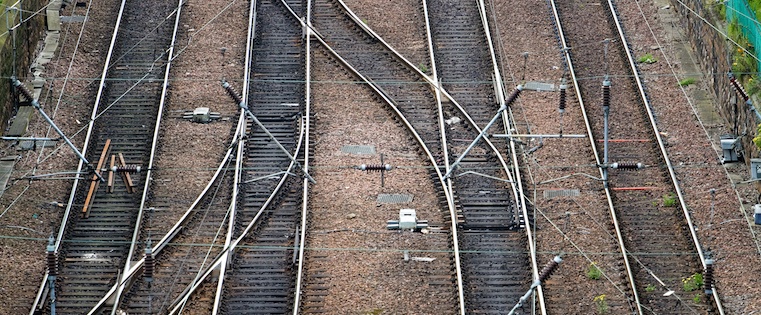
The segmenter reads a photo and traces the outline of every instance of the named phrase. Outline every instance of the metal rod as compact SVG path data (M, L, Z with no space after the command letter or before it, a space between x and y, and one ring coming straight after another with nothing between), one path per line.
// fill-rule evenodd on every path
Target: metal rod
M488 129L500 118L502 117L501 115L516 98L523 89L522 85L518 85L510 96L505 104L500 107L500 108L490 121L483 129L479 134L451 166L450 170L443 176L443 179L447 179L467 155L478 143L487 133Z
M231 98L238 103L238 106L245 111L245 112L268 136L289 158L301 170L311 183L316 183L316 182L301 165L296 159L280 142L276 137L269 132L269 131L258 119L249 109L246 103L237 92L233 89L231 85L225 81L222 81L222 85L226 90Z
M587 138L588 136L584 134L572 134L568 135L562 134L492 134L491 137L498 138Z
M34 99L30 92L27 90L17 78L13 77L13 84L27 99L31 100L31 103L33 106L43 117L59 135L63 138L66 143L85 164L92 170L92 167L89 162L73 144L70 140L56 124L52 120L45 112L42 108L37 99ZM98 172L94 170L95 175L103 182L105 182L105 179Z
M458 177L466 175L471 174L484 177L491 179L508 183L514 183L514 181L508 180L493 176L477 172L473 171L467 171L456 175L455 177Z
M26 137L10 137L4 136L0 138L3 140L11 140L11 141L15 140L19 140L24 141L22 140L39 141L57 141L60 139L46 138Z
M275 136L271 134L268 130L256 117L248 108L244 103L239 104L252 119L276 144L289 158L297 167L301 169L304 174L309 180L312 183L316 183L316 182L301 165L294 156L290 154L286 148L277 140Z

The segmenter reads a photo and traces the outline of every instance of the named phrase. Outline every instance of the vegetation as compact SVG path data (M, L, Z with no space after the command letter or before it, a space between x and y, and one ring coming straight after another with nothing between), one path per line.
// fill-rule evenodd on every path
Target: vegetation
M761 149L761 125L760 123L757 127L756 138L755 136L752 140L754 144L755 144L757 148Z
M742 29L737 19L735 19L728 24L727 33L729 38L739 45L732 52L732 71L736 78L745 89L749 96L753 96L761 92L761 86L758 82L757 74L758 66L757 60L754 57L755 50L753 46L749 41L742 33ZM751 8L758 16L761 11L761 0L753 0L749 2ZM757 132L755 137L752 140L757 148L761 150L761 133ZM757 126L758 131L761 131L761 125Z
M378 315L382 314L384 310L382 309L377 308L367 312L366 315Z
M645 289L646 292L651 292L655 291L656 287L656 286L652 284L648 284L648 285Z
M428 72L428 68L426 64L421 63L420 65L419 63L419 70L424 73L427 73Z
M594 262L587 267L586 274L589 279L594 280L599 280L602 276L602 271L598 268Z
M683 87L688 86L695 83L696 81L696 79L692 78L686 78L680 81L679 80L679 85Z
M701 301L701 294L699 293L697 294L695 294L695 295L692 299L694 303L700 303Z
M677 201L677 197L675 194L671 193L670 193L663 196L663 206L666 207L673 207L676 205Z
M694 291L700 289L703 285L703 275L700 273L695 273L689 277L685 278L682 279L683 287L684 291L689 292Z
M645 63L649 64L656 63L657 61L657 60L652 54L648 53L639 58L637 61L640 63Z
M606 296L605 294L601 294L601 295L596 296L593 301L594 301L597 311L597 313L601 315L603 314L607 314L609 310L609 308L608 304L606 300Z

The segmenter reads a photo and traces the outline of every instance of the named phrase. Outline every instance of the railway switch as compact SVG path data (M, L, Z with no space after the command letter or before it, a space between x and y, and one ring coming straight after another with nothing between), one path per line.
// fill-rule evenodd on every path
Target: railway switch
M416 214L416 209L400 209L399 214L399 220L391 220L387 221L387 229L392 230L398 229L401 230L410 230L419 231L423 229L428 227L428 220L418 220Z
M723 152L723 156L722 163L728 163L737 162L739 157L742 151L741 144L736 136L731 134L720 135L720 144Z

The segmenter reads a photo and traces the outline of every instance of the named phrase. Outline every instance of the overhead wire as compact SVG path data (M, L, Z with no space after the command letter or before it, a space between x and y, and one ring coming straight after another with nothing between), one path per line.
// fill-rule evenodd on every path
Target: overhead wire
M83 30L89 15L89 5L84 20L71 60L72 58L71 63L68 70L70 70L76 55L77 50L82 37ZM10 203L0 216L0 218L18 201L31 186L31 181L16 197L13 202ZM40 161L40 158L44 149L44 145L40 150L35 166L26 174L24 176L30 173L35 175L36 168ZM55 118L58 108L58 103L52 113L52 118ZM9 187L4 187L2 191L4 192L15 184L18 181L13 181ZM68 26L62 41L64 42L68 35ZM48 137L53 126L49 126L47 132L46 137ZM13 5L19 4L22 1L20 0ZM63 87L60 94L63 95ZM58 55L58 60L60 60L60 55ZM68 77L68 73L71 71L67 71L67 79ZM90 0L90 4L92 4L92 0ZM62 49L63 43L62 46L58 49Z
M756 247L757 252L761 257L761 243L757 234L751 223L750 217L744 206L740 206L739 208L748 224L748 228ZM696 107L691 100L685 89L680 84L680 87L685 99L688 103L693 111L694 116L705 133L706 137L710 141L711 137L707 129L701 119ZM700 16L680 0L675 0L691 12L697 15L705 23L710 25L720 34L742 49L747 53L747 50L734 41L725 34L721 32L715 27L709 23L704 18ZM661 51L662 54L669 67L674 74L675 80L680 81L674 69L675 68L666 55L662 48ZM651 34L659 47L662 47L654 33L647 19L644 19ZM737 200L741 202L742 198L737 190L735 190ZM639 0L636 1L641 13L644 17L644 12L639 4ZM724 170L728 179L730 175L725 167ZM752 54L756 60L761 61L759 58ZM707 84L704 83L704 87L708 89ZM730 7L725 5L728 9ZM691 53L690 56L692 58Z

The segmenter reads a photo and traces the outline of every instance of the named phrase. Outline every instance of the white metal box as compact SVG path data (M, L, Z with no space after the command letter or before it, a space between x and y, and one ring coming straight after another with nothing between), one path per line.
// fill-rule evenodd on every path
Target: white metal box
M414 209L400 209L399 229L405 230L410 229L416 229L417 225L416 210Z
M193 112L193 116L192 118L194 122L205 123L207 123L211 121L210 114L210 109L206 107L198 107L200 108L196 108Z

